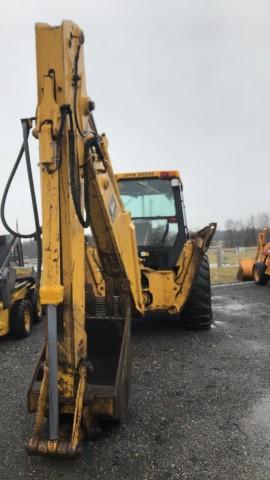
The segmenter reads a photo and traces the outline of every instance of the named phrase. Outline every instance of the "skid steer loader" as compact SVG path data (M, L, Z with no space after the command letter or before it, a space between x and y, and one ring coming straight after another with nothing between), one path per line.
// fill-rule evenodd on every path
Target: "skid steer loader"
M40 320L38 309L35 286L35 273L33 269L24 267L22 244L19 239L8 235L0 235L0 337L9 334L14 338L20 339L29 336L31 333L33 324Z

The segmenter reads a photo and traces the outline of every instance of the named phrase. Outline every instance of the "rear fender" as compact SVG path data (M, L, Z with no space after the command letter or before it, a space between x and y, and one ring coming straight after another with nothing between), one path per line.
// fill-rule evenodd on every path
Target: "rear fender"
M205 227L192 235L192 239L195 243L198 248L203 252L201 253L206 253L209 247L213 237L216 231L217 225L217 223L211 223Z
M186 242L179 258L178 264L178 272L175 278L175 282L179 287L176 292L175 301L175 308L178 313L182 310L190 295L194 282L196 279L202 260L208 249L217 227L217 223L210 223L210 224L192 235L191 240Z
M162 288L162 292L157 291L159 284L157 281L150 289L153 301L147 308L147 310L154 310L157 308L161 308L172 314L178 314L183 308L188 299L201 264L203 257L209 246L217 227L217 223L211 223L206 227L192 235L191 239L187 240L184 245L171 278L170 277L170 272L164 272L168 278L168 282L167 289L170 293L170 295L166 295L166 288ZM160 300L159 304L157 307L156 297L162 297L163 292L163 301ZM154 273L155 277L161 276L163 272L155 271ZM149 278L151 276L151 272L149 273L145 270L145 276Z

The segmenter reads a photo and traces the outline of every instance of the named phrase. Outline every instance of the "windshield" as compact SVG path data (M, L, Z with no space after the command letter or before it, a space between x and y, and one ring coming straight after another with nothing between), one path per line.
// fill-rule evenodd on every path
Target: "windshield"
M120 180L118 183L122 199L126 210L130 211L136 230L137 242L138 246L151 246L156 247L169 246L173 246L178 232L178 226L176 218L176 212L174 195L170 179L133 179L131 180Z
M125 209L130 211L132 218L161 217L169 217L175 215L175 205L173 193L170 180L152 179L142 179L138 180L123 180L119 181L119 185L121 196L125 206Z

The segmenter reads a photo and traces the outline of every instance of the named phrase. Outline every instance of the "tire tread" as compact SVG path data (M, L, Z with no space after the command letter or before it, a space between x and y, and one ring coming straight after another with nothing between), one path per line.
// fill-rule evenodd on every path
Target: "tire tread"
M208 257L204 255L195 280L188 300L183 310L180 314L180 318L182 323L185 328L193 329L210 328L212 321L211 289L210 284L210 273Z

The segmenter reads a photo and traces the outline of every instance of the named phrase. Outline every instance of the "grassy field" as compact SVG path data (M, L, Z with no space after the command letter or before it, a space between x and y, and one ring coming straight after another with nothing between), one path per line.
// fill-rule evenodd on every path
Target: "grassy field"
M211 277L211 283L214 284L218 284L231 283L237 281L236 274L237 274L238 266L228 266L230 267L214 268L213 267L210 269Z
M221 268L217 268L217 248L211 248L208 252L208 256L210 265L211 279L212 284L216 284L231 283L237 281L236 277L239 263L239 260L244 258L255 257L256 247L252 247L241 250L239 253L236 249L223 249L223 260Z

